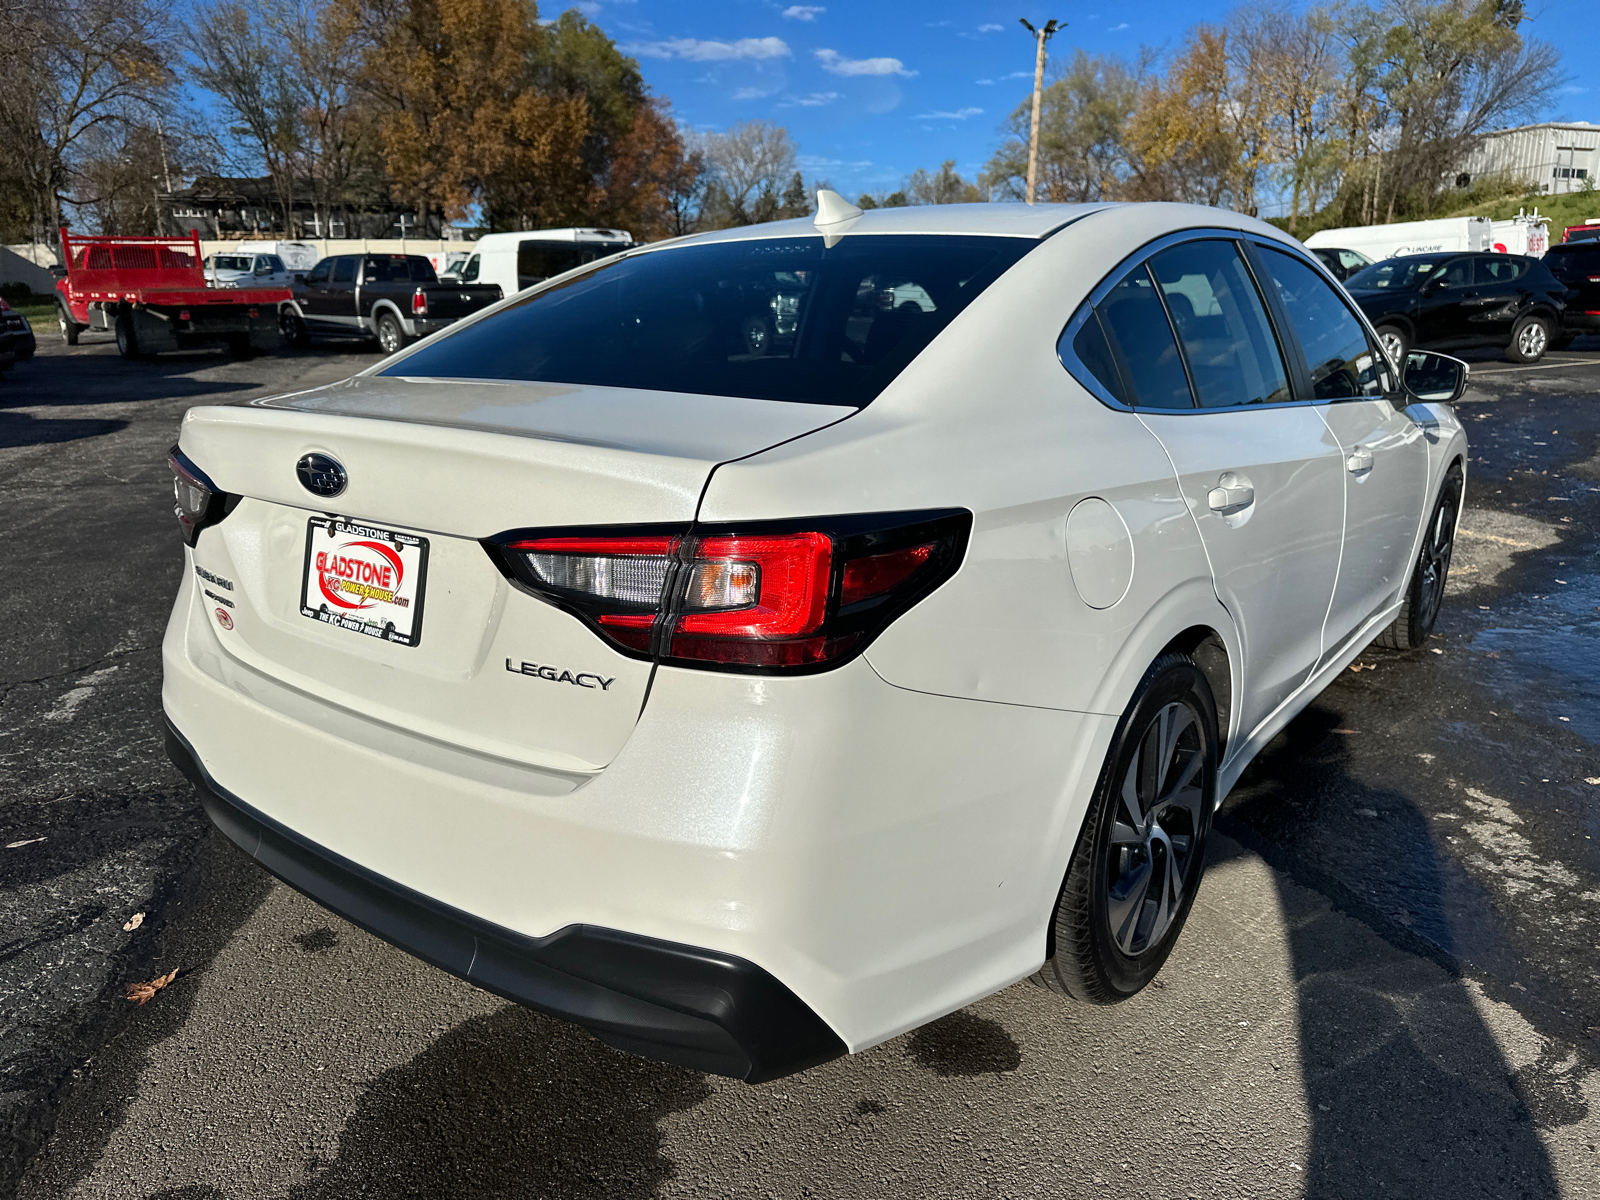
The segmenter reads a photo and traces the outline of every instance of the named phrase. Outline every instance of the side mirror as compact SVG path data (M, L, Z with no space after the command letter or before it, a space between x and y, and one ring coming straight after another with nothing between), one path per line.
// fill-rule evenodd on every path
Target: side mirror
M1413 351L1408 353L1401 371L1401 381L1408 402L1415 401L1455 403L1465 391L1470 371L1467 363L1448 356L1426 352Z

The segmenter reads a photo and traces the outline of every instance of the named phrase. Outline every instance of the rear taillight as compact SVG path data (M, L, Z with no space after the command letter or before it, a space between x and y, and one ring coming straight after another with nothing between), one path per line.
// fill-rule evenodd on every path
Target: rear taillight
M971 525L970 512L944 510L669 530L661 529L517 532L484 543L505 574L526 591L576 614L624 653L674 664L760 673L788 673L828 669L859 653L893 620L949 578L959 566Z
M413 315L426 315L428 311L427 297L423 289L419 288L414 292L412 299L412 311Z
M207 476L175 446L169 453L168 464L173 474L174 513L180 525L185 544L194 547L200 530L221 520L233 506L234 498L216 488Z

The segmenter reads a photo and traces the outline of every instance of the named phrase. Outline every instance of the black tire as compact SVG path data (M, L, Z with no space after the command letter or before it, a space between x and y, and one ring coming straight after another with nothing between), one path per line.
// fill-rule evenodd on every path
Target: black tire
M1511 342L1506 351L1506 360L1518 363L1533 363L1539 361L1550 347L1552 332L1551 321L1539 314L1528 314L1517 321L1512 330Z
M1160 970L1182 930L1200 882L1216 798L1218 751L1216 704L1206 678L1190 655L1168 652L1149 668L1119 726L1088 812L1052 918L1049 957L1032 979L1040 986L1090 1004L1113 1004L1137 995ZM1142 813L1133 812L1123 793L1130 780ZM1160 899L1150 897L1152 880L1160 883Z
M1463 474L1459 466L1452 466L1447 473L1430 516L1400 610L1395 619L1375 640L1379 646L1402 651L1420 649L1430 636L1440 609L1446 584L1463 492Z
M129 313L124 312L117 315L114 328L117 346L120 355L124 360L139 361L146 357L140 349Z
M1390 356L1397 372L1403 375L1406 357L1412 345L1410 334L1402 327L1391 323L1377 326L1375 331L1383 348Z
M284 308L279 312L279 328L284 344L297 348L305 347L310 341L309 332L303 318L292 309Z
M75 321L64 303L58 301L58 323L68 345L74 346L78 344L80 333L84 327Z
M376 323L376 335L380 351L387 356L397 353L405 347L408 340L399 321L392 313L386 311L379 314Z

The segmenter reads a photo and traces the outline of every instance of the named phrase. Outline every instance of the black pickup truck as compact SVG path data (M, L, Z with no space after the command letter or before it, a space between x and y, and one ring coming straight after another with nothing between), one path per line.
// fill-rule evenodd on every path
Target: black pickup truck
M439 283L430 261L422 256L366 253L322 258L310 272L295 277L291 298L280 305L279 318L284 340L292 345L304 345L312 335L375 339L385 355L393 352L503 298L499 285Z

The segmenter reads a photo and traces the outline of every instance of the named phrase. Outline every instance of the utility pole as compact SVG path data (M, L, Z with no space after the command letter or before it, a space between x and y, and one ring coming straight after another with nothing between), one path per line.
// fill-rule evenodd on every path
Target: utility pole
M1037 173L1037 160L1043 74L1046 58L1046 43L1062 26L1054 19L1049 20L1042 29L1036 29L1027 19L1019 19L1021 24L1030 32L1036 42L1036 55L1029 148L1026 203L1035 204Z

